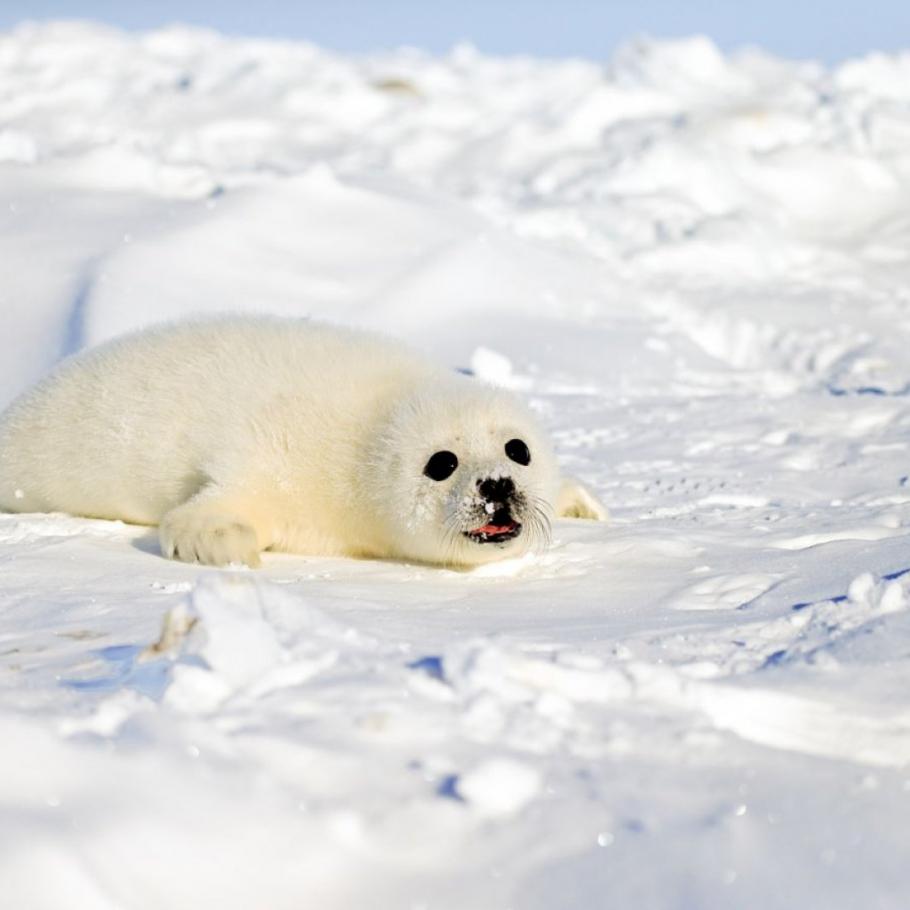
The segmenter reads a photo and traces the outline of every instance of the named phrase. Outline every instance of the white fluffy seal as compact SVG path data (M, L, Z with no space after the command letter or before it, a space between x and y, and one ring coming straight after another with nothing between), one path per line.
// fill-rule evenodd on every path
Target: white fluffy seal
M395 342L371 334L298 320L241 317L164 326L118 339L66 361L0 416L0 509L17 512L52 511L158 526L162 553L178 559L220 565L235 562L258 566L262 550L399 559L463 566L478 564L546 545L553 515L605 518L603 508L579 485L560 481L551 447L527 410L510 395L444 369Z

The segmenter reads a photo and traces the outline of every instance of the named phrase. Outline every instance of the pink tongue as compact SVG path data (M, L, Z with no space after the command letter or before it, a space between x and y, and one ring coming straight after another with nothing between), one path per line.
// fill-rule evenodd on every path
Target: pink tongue
M507 525L500 526L489 524L476 529L471 533L478 534L497 534L513 530L516 526L514 522Z

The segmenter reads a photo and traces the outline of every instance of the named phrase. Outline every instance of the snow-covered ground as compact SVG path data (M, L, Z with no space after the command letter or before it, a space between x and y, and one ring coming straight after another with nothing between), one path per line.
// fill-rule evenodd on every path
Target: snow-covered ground
M92 25L54 24L0 34L0 406L71 351L156 320L229 308L306 315L382 329L526 397L552 431L565 469L587 481L612 508L613 523L560 522L548 554L463 573L409 565L267 556L261 572L219 572L162 560L150 530L62 516L0 516L0 905L18 910L199 908L468 910L902 908L910 896L910 55L859 59L833 71L750 52L725 58L707 40L630 44L608 63L485 58L466 46L441 59L412 51L350 59L301 44L239 40L182 28L135 36Z

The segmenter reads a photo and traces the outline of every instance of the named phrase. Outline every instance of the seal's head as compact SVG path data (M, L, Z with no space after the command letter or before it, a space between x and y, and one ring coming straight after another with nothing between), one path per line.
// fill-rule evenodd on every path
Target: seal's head
M552 451L530 413L512 395L457 376L448 383L417 390L401 399L387 420L372 451L370 487L375 491L372 506L390 542L401 556L426 562L453 565L474 565L521 554L529 549L547 546L558 483L558 471Z

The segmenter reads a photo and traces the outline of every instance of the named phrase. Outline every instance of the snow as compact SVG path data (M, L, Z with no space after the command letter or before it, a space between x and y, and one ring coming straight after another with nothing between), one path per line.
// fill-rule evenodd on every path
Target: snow
M5 404L69 352L157 320L229 309L295 314L381 329L526 398L553 435L564 469L590 485L611 509L612 523L558 521L551 550L466 573L402 564L266 555L262 571L204 569L162 559L149 529L55 515L0 515L0 872L4 906L20 908L442 908L494 907L901 908L906 905L910 745L910 463L910 204L909 55L872 55L829 70L752 51L726 57L705 39L631 43L607 63L486 58L467 46L437 58L413 50L350 58L299 43L240 40L186 27L133 35L89 23L26 24L0 37L0 254L3 262L0 403Z

